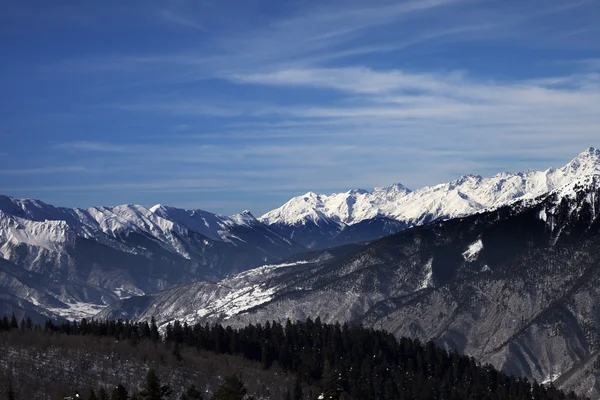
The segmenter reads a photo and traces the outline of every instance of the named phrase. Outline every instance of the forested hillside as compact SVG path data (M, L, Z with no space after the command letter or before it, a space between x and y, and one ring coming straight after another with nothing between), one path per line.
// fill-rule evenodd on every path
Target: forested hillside
M43 326L6 317L0 323L0 386L6 398L58 398L79 393L81 398L142 399L178 398L241 399L244 395L259 399L315 399L319 397L333 399L529 399L577 399L574 393L566 394L552 387L505 375L490 366L477 364L474 359L437 348L431 342L425 343L405 338L397 340L389 333L356 326L322 324L320 320L281 324L250 325L241 329L175 323L167 325L162 335L154 323L132 323L120 321L64 323L58 325L48 322Z

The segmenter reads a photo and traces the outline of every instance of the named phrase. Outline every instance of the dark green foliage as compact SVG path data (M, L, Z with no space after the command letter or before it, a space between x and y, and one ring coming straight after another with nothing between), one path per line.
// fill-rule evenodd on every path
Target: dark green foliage
M326 398L337 399L444 399L520 399L526 397L537 399L568 399L567 395L553 387L529 383L526 379L510 377L487 365L480 365L472 358L437 348L432 341L424 344L417 340L403 338L398 341L391 334L357 326L322 324L319 318L314 321L288 323L284 326L275 322L262 325L252 325L236 330L220 326L197 325L190 327L177 324L167 327L165 338L167 342L192 345L200 349L212 351L222 354L240 354L253 361L261 362L264 369L277 362L284 370L296 373L299 378L293 393L294 399L303 399L301 382L320 387Z
M301 383L299 379L296 379L295 381L293 395L293 399L296 400L303 400L303 394L302 387Z
M319 318L313 321L259 324L236 329L219 325L189 325L176 322L166 327L165 337L161 338L155 321L140 323L82 320L80 324L65 322L57 325L49 320L42 329L49 334L84 335L115 338L133 344L143 341L153 342L152 349L171 347L175 359L181 359L180 351L190 347L203 351L242 356L268 369L277 364L292 376L297 377L290 395L294 400L313 399L321 393L332 399L395 399L414 400L437 399L552 400L579 399L572 393L566 394L553 387L529 382L525 379L508 376L488 365L480 365L472 358L438 348L432 342L422 343L417 339L402 338L398 340L391 334L358 326L322 324ZM136 398L151 400L167 399L172 395L171 389L162 383L153 369L148 372L144 386ZM243 382L235 375L227 378L215 394L215 399L241 399L246 392ZM4 317L0 322L0 331L9 331L22 328L11 319ZM181 399L201 399L203 394L191 386L181 394ZM113 390L110 399L127 399L124 386L121 391ZM100 388L97 399L108 400L109 396L104 388ZM310 392L317 387L321 388L318 393ZM95 400L95 394L90 392L89 398ZM158 345L162 338L166 346ZM23 329L30 329L26 321ZM192 357L187 352L184 360ZM32 327L41 334L41 328ZM285 391L280 396L288 396Z
M170 387L166 385L162 385L160 379L154 370L150 369L146 377L146 381L143 389L139 394L139 398L146 400L160 400L167 399L173 393Z
M127 400L130 398L126 389L123 385L119 384L112 391L110 399L113 400Z
M9 380L9 384L8 388L7 393L6 395L8 400L15 400L15 395L14 390L12 386L12 382L10 381Z
M236 375L232 375L225 378L223 383L215 393L212 400L242 400L247 392L244 384L240 378Z
M10 322L10 328L13 329L18 329L19 327L18 322L16 318L14 313L13 312Z

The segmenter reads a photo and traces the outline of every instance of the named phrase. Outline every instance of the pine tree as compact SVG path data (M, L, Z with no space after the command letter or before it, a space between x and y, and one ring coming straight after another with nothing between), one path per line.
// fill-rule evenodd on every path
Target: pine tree
M99 391L99 400L109 400L109 398L107 393L103 386L101 387Z
M296 378L294 386L293 396L294 400L303 400L304 397L303 396L302 386L299 378Z
M172 352L173 356L175 357L177 361L182 361L183 359L183 358L180 351L180 344L177 342L175 342Z
M111 400L126 400L129 398L128 393L125 387L121 384L118 384L113 390L111 394Z
M19 326L18 322L14 313L12 313L12 316L10 322L10 329L18 329L19 327Z
M241 380L237 375L232 375L227 377L214 395L212 400L242 400L247 392L244 384Z
M12 385L12 381L9 381L9 384L7 392L7 399L10 400L15 400L15 395L14 390Z
M171 388L167 385L161 385L160 379L154 370L150 369L147 374L145 384L143 389L139 395L140 398L146 400L162 400L168 398L172 393Z
M93 388L91 388L89 393L88 396L88 400L97 400L96 394Z
M160 334L155 320L153 316L151 319L150 330L150 337L152 341L157 342L160 340Z

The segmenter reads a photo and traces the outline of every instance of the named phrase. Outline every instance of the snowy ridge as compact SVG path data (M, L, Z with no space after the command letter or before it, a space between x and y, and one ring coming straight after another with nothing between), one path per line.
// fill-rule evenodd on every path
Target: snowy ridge
M52 251L60 251L63 245L69 242L75 236L71 231L70 233L66 221L42 221L44 222L33 221L9 215L0 210L0 246L0 251L6 252L7 246L13 245L17 245L22 243Z
M196 232L213 240L231 242L235 239L240 240L231 230L242 227L251 228L262 224L248 210L230 217L199 210L187 210L157 205L149 209L139 205L125 205L110 207L93 207L86 209L58 208L38 200L28 199L19 199L0 195L0 245L5 244L10 240L14 243L36 244L49 249L66 240L67 230L82 237L93 239L122 251L135 252L135 249L123 243L120 239L132 233L138 233L155 240L157 244L188 259L191 257L180 237L187 236L189 231ZM14 225L31 227L30 235L9 227ZM269 231L270 235L277 236L278 240L290 244L289 240Z
M558 169L553 168L543 171L530 171L519 173L501 173L487 179L478 175L466 175L448 183L422 188L412 192L400 184L375 189L371 192L361 189L329 195L310 193L293 198L282 206L263 215L260 220L269 225L276 224L294 225L303 224L307 221L318 221L328 219L344 224L351 225L367 219L383 216L413 225L417 225L441 218L446 219L460 217L511 203L523 199L532 199L562 187L582 177L600 174L600 149L589 148L563 167Z
M197 232L211 239L216 240L230 241L231 237L229 230L232 226L241 225L246 225L252 222L250 217L239 214L231 217L215 214L201 210L186 210L159 204L149 209L150 212L160 217L174 222L192 231Z
M61 300L57 305L51 296L42 297L14 283L10 288L10 293L16 295L10 302L10 308L25 304L32 309L43 310L49 315L59 315L69 318L94 314L117 298L125 298L164 289L175 284L206 279L213 280L220 279L229 274L269 262L278 262L306 249L278 234L259 221L247 211L229 217L212 214L201 210L183 210L159 205L149 209L139 205L127 205L81 209L58 208L38 200L0 196L0 258L11 262L23 271L34 273L41 285L61 284L69 288L83 284L88 287L69 300ZM104 291L109 301L90 300L83 294ZM8 300L2 298L0 303L3 307Z

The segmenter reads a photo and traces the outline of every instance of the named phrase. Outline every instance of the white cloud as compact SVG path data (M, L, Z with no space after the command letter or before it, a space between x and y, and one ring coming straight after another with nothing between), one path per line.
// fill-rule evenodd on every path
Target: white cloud
M172 10L162 10L158 13L167 21L183 27L190 28L200 31L205 32L207 28L198 22L186 16Z
M74 142L70 142L57 144L51 147L54 149L60 150L81 151L88 151L106 153L128 153L134 150L134 146L126 146L118 144L98 142L86 141L78 141Z
M0 175L43 175L48 174L67 173L71 173L90 172L87 168L80 166L46 166L48 167L34 168L6 169L0 169Z

